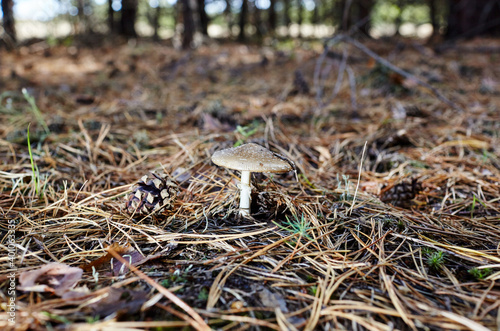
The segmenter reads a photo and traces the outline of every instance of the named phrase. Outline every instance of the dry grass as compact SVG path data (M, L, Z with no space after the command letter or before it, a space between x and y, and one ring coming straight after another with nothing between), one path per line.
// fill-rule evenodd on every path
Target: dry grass
M5 85L0 106L0 210L2 238L2 288L7 288L11 271L18 275L56 261L86 270L77 286L83 295L62 298L52 293L17 291L16 329L45 329L50 327L143 329L147 328L245 330L305 330L328 329L371 330L414 329L493 330L500 326L500 116L500 87L491 81L500 75L494 54L463 57L452 52L430 58L427 49L408 47L401 50L382 43L367 45L396 65L426 79L466 111L459 113L411 82L377 68L361 53L342 44L354 60L347 63L356 77L356 103L353 103L352 86L346 76L333 101L318 109L315 95L294 94L294 70L299 69L311 85L321 45L280 51L232 45L205 47L188 54L149 44L92 49L28 48L17 54L1 53L0 82ZM295 161L299 174L252 177L258 193L254 198L254 219L237 218L237 174L214 166L209 159L213 151L231 146L238 141L259 143ZM173 208L158 215L130 215L125 209L125 196L137 180L149 171L167 172L181 187ZM338 60L328 59L322 73L326 101L337 81ZM7 221L15 219L16 249L15 269L8 264ZM43 117L36 116L20 89L27 87ZM26 129L31 122L32 166L26 140ZM120 258L126 268L113 266ZM1 328L10 326L2 317ZM47 123L50 134L45 133L43 121Z

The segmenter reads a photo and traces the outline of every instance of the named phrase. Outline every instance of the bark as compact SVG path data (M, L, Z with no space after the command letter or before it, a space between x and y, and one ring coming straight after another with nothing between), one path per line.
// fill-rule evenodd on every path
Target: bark
M229 30L229 35L232 35L233 25L234 27L234 22L232 16L232 11L231 0L225 0L226 6L223 13L225 20L227 23Z
M298 35L299 39L302 35L301 32L301 28L303 23L304 11L304 5L302 0L298 0L297 7L298 5L298 17L297 21L298 27L298 31L299 31Z
M265 33L264 30L262 20L262 10L259 9L254 2L252 6L253 14L253 22L254 26L256 29L256 35L258 38L262 38Z
M372 9L374 5L374 1L372 0L362 0L361 2L360 0L358 4L359 8L359 12L358 10L359 15L358 19L363 22L360 26L360 30L364 35L368 36L371 34L369 34L371 26L371 15Z
M467 38L480 35L500 35L500 1L496 0L448 0L449 15L448 16L448 25L446 35L447 39L459 38L460 37Z
M3 27L5 32L10 38L13 43L17 42L17 38L15 26L15 21L13 11L13 0L3 0L1 1L1 5L3 16Z
M205 0L197 0L198 8L197 7L198 11L200 25L202 34L206 36L208 36L208 32L209 18L206 12L205 7Z
M245 28L248 18L248 0L243 0L242 3L239 20L239 27L240 29L238 39L240 41L245 41L246 39Z
M182 0L182 8L183 24L184 28L182 38L182 49L189 49L192 45L194 39L195 29L195 25L193 17L193 10L191 7L190 0Z
M122 5L120 23L120 34L128 38L132 38L137 37L137 34L135 28L136 17L137 17L138 0L122 0Z
M290 1L292 0L283 0L284 4L283 15L284 16L283 19L284 23L287 28L289 27L291 23L290 12Z
M341 13L342 13L340 29L342 31L347 31L350 27L352 23L351 10L352 0L342 0L341 3Z
M276 28L277 24L277 19L275 6L276 4L276 0L270 0L270 5L268 15L268 25L269 31L273 34Z
M317 24L320 23L319 12L319 7L321 2L320 0L316 0L314 1L315 5L313 11L312 19L311 20L313 24Z
M112 7L113 0L108 0L108 28L110 33L112 33L116 32L114 20L114 11Z
M439 31L439 27L437 19L437 14L436 1L434 0L428 0L428 4L430 12L430 17L431 23L433 30L433 35L436 35Z
M161 15L162 9L160 5L158 4L154 11L153 22L153 40L158 41L159 39L159 33L158 35L159 27L159 20Z

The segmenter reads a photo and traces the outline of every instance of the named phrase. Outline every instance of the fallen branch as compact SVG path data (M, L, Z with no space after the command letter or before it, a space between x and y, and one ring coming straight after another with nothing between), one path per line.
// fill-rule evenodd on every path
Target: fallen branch
M347 35L339 35L329 40L326 44L325 48L324 53L328 52L329 48L335 44L343 41L352 45L360 50L364 53L372 58L379 63L407 79L411 80L415 82L419 85L430 90L432 94L438 98L439 100L448 105L454 109L460 112L464 112L464 109L449 99L440 92L433 86L414 75L396 66L387 60L381 57L364 45L363 44Z

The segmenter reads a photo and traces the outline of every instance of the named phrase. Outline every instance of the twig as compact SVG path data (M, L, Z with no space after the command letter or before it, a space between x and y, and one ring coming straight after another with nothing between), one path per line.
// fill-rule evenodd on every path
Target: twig
M351 90L351 105L353 110L356 110L357 108L356 93L356 82L353 70L351 70L353 69L349 66L348 65L346 70L348 74L350 88Z
M113 249L109 246L108 251L113 257L117 259L134 273L153 287L179 307L189 314L192 319L186 320L197 330L202 330L207 331L211 330L201 316L182 300L170 291L164 287L160 285L137 268L129 263Z
M356 198L359 187L362 170L363 162L367 144L367 141L365 141L365 142L361 158L360 163L358 175L358 178L356 187L355 192L353 197L353 201L351 206L347 213L347 215L350 215L354 209L355 203Z
M430 90L437 98L451 107L457 111L464 112L462 108L452 101L450 100L435 88L426 82L402 69L392 64L392 63L378 55L358 41L348 36L342 36L340 40L348 43L354 46L372 58L379 63L385 66L391 70L402 76L415 82L419 85L424 87Z

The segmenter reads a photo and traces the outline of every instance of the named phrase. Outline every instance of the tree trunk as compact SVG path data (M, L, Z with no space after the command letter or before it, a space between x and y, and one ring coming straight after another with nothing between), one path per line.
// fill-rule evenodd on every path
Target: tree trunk
M197 0L198 8L198 12L201 29L201 31L204 36L208 36L208 32L209 18L206 12L205 7L205 0Z
M270 5L268 15L268 28L272 35L273 34L274 34L277 24L277 19L275 6L276 4L276 0L270 0Z
M364 35L369 36L370 36L371 21L371 15L372 9L374 5L374 1L372 0L363 0L358 2L359 9L358 14L359 12L359 18L357 18L363 22L360 26L360 30Z
M311 21L313 24L314 25L318 25L316 24L320 23L319 12L320 0L315 0L314 3L315 6L314 7L312 16Z
M342 0L341 3L341 14L342 12L340 30L342 31L346 31L350 28L352 23L351 18L351 10L352 0Z
M288 29L291 23L290 12L290 1L292 0L283 0L284 4L283 11L283 18L284 24L287 28Z
M439 27L437 19L437 14L436 1L434 0L428 0L428 4L430 12L429 14L430 16L431 23L433 30L433 35L437 35L439 31Z
M190 0L182 0L182 4L183 26L184 26L182 38L182 49L189 49L192 45L194 39L195 29L195 25L193 17L193 11L191 7Z
M400 30L399 32L402 23L402 19L401 15L403 10L403 6L404 6L403 0L398 0L397 3L397 7L399 8L399 12L398 15L395 20L395 35L398 36L400 35Z
M258 38L261 39L265 33L264 33L263 29L264 31L262 20L262 10L260 10L257 6L255 2L254 2L252 6L253 14L253 22L255 29L255 33Z
M13 0L1 0L1 5L3 16L3 28L5 32L9 37L10 38L12 43L16 43L17 39L15 25L15 21L13 13Z
M240 29L238 39L240 41L245 41L246 37L245 32L245 28L248 18L248 0L243 0L242 2L239 20L239 27Z
M226 6L226 7L223 14L229 30L229 36L231 36L233 35L233 31L234 21L232 15L232 11L231 0L225 0Z
M301 30L303 22L304 12L304 5L302 0L299 0L297 1L298 13L297 23L298 27L298 37L301 38L302 36Z
M446 35L446 39L451 39L461 37L467 38L479 35L500 35L500 2L497 0L448 0L448 6L449 10L448 19L448 25Z
M107 16L108 22L108 28L110 33L113 33L117 31L115 31L114 14L114 10L112 6L113 0L108 0L108 18Z
M122 0L122 5L120 23L120 34L128 38L132 38L137 37L137 34L135 28L136 17L137 17L138 0Z
M159 3L158 4L154 11L153 22L153 39L154 41L158 41L160 39L159 36L159 20L161 15L162 9Z

